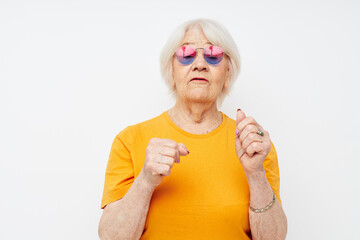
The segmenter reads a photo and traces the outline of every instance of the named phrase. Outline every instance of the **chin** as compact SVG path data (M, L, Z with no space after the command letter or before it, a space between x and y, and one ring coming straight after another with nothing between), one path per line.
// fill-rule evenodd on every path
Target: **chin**
M204 89L198 88L194 89L187 90L184 96L184 98L188 100L188 101L199 102L207 102L216 101L216 96L210 96L212 95L208 92L210 91L204 91Z
M186 99L193 102L209 102L217 100L215 99L214 99L207 95L188 95L187 94Z

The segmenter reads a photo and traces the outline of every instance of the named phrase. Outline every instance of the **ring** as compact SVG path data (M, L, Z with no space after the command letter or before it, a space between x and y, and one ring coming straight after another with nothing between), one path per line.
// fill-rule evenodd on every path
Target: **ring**
M264 136L264 132L259 128L257 132L257 134L261 135L259 136Z

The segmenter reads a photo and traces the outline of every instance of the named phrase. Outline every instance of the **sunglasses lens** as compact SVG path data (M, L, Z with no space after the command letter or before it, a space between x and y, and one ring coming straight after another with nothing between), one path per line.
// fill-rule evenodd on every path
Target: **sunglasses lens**
M176 57L181 64L187 65L192 63L196 57L196 50L193 48L189 46L181 46L176 52Z
M223 49L217 46L209 46L204 49L204 57L207 62L212 65L220 63L223 58L224 54Z

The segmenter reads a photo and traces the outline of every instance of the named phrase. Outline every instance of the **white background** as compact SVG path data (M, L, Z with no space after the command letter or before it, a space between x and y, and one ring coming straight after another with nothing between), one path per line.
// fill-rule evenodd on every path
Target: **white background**
M318 0L284 1L138 1L134 3L115 1L11 1L1 0L0 5L0 186L1 192L0 239L98 239L97 228L102 211L100 205L108 156L114 136L125 127L159 115L174 104L160 75L159 56L161 48L176 26L187 20L202 17L215 19L227 27L239 47L243 68L231 94L225 101L221 110L231 118L235 118L236 109L240 106L247 115L251 115L269 132L278 152L281 177L281 196L288 219L288 239L360 239L359 226L360 209L359 184L359 121L360 3L354 0L322 1Z

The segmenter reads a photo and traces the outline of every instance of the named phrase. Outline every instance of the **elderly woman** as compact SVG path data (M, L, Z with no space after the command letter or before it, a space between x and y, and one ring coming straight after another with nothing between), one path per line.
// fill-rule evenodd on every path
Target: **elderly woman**
M279 172L276 152L267 132L254 118L247 116L241 109L237 110L236 121L230 118L218 109L239 73L239 57L236 45L229 33L223 26L211 20L199 19L183 23L165 46L161 56L161 72L177 100L175 106L152 119L128 127L121 131L113 141L105 176L105 183L101 207L104 211L99 224L99 235L101 239L187 239L272 239L285 239L287 228L287 220L281 205L279 190Z

